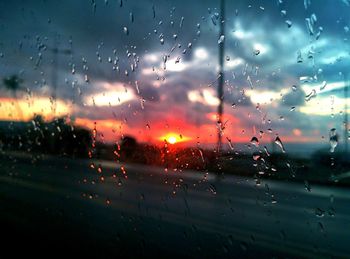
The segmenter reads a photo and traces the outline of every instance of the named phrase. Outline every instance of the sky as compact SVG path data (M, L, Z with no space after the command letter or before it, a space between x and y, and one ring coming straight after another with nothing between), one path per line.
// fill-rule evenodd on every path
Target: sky
M162 143L165 138L188 145L216 143L218 128L217 123L218 51L220 39L225 43L224 76L224 113L223 138L224 144L249 143L254 136L267 143L279 136L284 143L328 143L330 129L335 128L343 141L345 104L349 103L343 96L350 65L350 0L304 0L226 1L225 30L224 35L219 35L220 13L220 1L210 0L177 1L163 0L133 0L17 1L0 1L0 79L16 74L23 80L22 87L17 93L17 99L0 83L0 120L29 120L37 113L49 120L57 116L68 116L72 123L92 129L95 123L101 138L108 142L114 142L124 135L131 135L141 142ZM18 105L24 114L19 114Z

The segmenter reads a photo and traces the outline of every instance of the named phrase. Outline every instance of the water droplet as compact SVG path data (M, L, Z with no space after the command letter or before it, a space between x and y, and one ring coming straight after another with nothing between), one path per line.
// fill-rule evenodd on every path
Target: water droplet
M320 218L324 217L325 213L325 211L319 208L316 208L315 211L315 215Z
M316 40L318 40L320 38L321 34L323 31L323 26L322 28L320 25L319 30L316 35Z
M129 35L129 31L127 27L124 27L123 30L124 34Z
M300 49L297 53L297 63L302 63L303 61L302 55Z
M156 15L155 7L156 6L152 5L152 9L153 19L157 16Z
M285 153L285 149L283 144L280 138L277 136L275 140L275 144L279 146L280 147L282 152Z
M314 34L313 23L314 23L312 19L308 18L305 19L307 28L310 35L313 35Z
M138 94L140 94L140 89L139 88L138 81L135 81L135 87L137 91Z
M228 139L229 146L231 150L235 150L234 149L232 142L230 138L226 137L227 141Z
M224 42L225 38L225 36L223 35L221 35L218 40L218 44L222 44Z
M315 52L314 52L313 48L309 50L308 53L308 57L309 59L313 59L314 57Z
M305 101L309 101L313 98L316 97L317 94L315 89L311 89L313 90L308 94L305 96Z
M324 227L322 223L320 222L318 222L318 225L320 232L324 232Z
M209 190L214 196L215 194L216 196L217 192L215 185L211 184L209 186Z
M331 206L328 210L328 215L332 217L336 216L335 215L335 209L332 207Z
M270 156L270 154L266 146L264 146L264 150L267 156Z
M317 17L315 13L313 13L310 18L312 23L313 24L317 22Z
M184 17L181 17L180 23L179 27L182 28L184 20Z
M311 0L304 0L304 7L306 11L311 4Z
M330 151L331 152L333 153L335 149L338 144L338 135L335 128L332 128L330 131L329 136L329 140L331 148Z
M258 160L259 160L261 156L259 155L261 154L253 154L253 160L257 161Z
M211 15L211 20L214 26L216 26L216 19L214 15Z
M286 20L285 23L286 23L288 28L291 28L292 24L293 23L289 20Z
M123 175L126 176L126 170L124 166L121 166L120 169Z
M277 202L277 201L273 195L272 195L271 199L271 203L274 204L278 203Z
M311 192L311 188L310 184L306 179L304 182L304 186L307 191L310 192Z
M257 137L252 137L251 141L249 142L256 147L259 147L259 139L258 141Z
M320 89L321 90L322 90L327 86L327 82L325 81L323 81L321 86Z

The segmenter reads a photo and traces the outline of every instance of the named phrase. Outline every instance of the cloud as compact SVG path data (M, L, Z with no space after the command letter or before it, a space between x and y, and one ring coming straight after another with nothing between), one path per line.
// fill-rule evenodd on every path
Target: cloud
M285 95L284 96L282 102L282 104L290 107L300 106L304 104L305 102L305 92L299 89L295 91L291 91Z
M123 124L123 130L144 136L148 134L145 125L150 123L151 129L162 128L157 133L167 134L166 124L176 132L176 124L189 135L197 129L208 130L215 142L216 127L207 115L216 113L219 100L217 96L218 74L218 2L209 0L193 1L123 1L123 7L116 1L47 1L4 1L0 3L1 38L0 43L0 68L4 75L19 74L24 80L24 91L17 94L20 98L25 97L29 91L36 99L49 101L51 96L55 94L59 100L73 108L68 111L81 120L105 120L104 128L111 125L106 121L117 121ZM249 138L256 130L272 128L277 133L295 137L308 136L317 130L324 133L330 125L342 124L339 113L343 108L344 76L350 64L348 41L349 35L344 28L348 26L349 8L341 1L324 0L321 5L314 1L305 9L302 1L264 1L248 4L243 1L226 1L227 10L225 40L224 113L236 119L229 122L229 135L236 134ZM313 13L318 17L313 26L314 35L310 35L304 21ZM305 96L315 88L316 97L305 103ZM9 97L8 91L1 87L0 95ZM331 119L329 108L333 105L335 117ZM292 24L289 29L285 20L290 20ZM300 51L302 62L296 62ZM60 50L55 57L53 48ZM155 18L151 7L155 5ZM54 94L55 76L57 89ZM294 84L298 90L291 90ZM56 58L57 66L52 65ZM301 77L308 78L306 83ZM291 112L291 106L297 107ZM320 37L315 36L320 31Z

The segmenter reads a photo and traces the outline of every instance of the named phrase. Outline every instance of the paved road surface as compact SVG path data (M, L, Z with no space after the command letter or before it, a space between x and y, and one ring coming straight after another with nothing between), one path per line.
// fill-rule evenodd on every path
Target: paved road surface
M4 157L0 158L0 199L2 236L6 237L2 243L0 253L15 255L21 253L51 256L51 254L88 256L103 258L154 256L165 258L178 256L187 257L243 258L260 256L265 257L348 257L350 253L350 189L316 186L311 186L311 192L306 190L304 184L263 180L258 187L253 179L233 176L218 177L200 172L177 172L138 165L124 165L128 179L124 179L118 163L95 161L96 169L100 162L102 173L90 168L90 161L48 158L34 163L29 159L17 156L12 158ZM104 182L99 178L104 175Z

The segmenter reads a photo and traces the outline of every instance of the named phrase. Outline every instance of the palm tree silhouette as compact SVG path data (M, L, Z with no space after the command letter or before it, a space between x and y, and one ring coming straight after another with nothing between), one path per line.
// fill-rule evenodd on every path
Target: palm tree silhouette
M17 94L18 90L22 90L21 82L22 84L23 80L16 75L13 75L9 77L3 79L3 83L6 89L11 92L12 97L15 99L15 105L19 119L22 120L23 120L23 112L18 102L18 99Z

